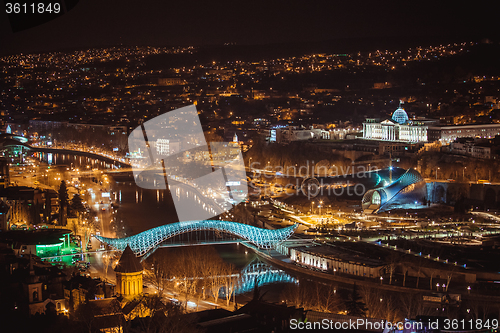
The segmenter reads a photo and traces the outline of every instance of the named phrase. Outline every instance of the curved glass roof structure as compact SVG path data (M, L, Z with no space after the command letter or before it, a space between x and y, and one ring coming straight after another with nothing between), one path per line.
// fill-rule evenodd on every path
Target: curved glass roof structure
M367 191L363 197L362 202L363 210L369 213L375 213L384 211L393 208L404 207L405 204L413 204L415 201L420 202L426 195L425 182L421 175L415 170L412 167L392 183L382 187L377 188Z
M18 135L14 135L9 133L0 133L0 150L21 146L22 146L29 149L32 147L27 144L28 140L27 138Z
M177 235L189 232L207 230L214 230L232 234L247 240L262 249L269 249L274 248L280 243L290 237L296 229L298 225L294 225L286 228L272 230L259 228L252 226L235 222L216 220L202 220L200 221L186 221L169 224L147 230L136 235L123 238L109 238L95 235L94 237L100 241L118 250L123 251L128 244L133 252L138 256L147 256L156 250L159 245L166 240Z
M400 124L404 124L408 122L409 118L406 112L403 108L399 107L399 108L395 110L392 116L392 120Z

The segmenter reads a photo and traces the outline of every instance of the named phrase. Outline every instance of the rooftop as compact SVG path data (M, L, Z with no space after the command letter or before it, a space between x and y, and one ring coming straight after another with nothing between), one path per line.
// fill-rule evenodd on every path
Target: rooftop
M116 271L114 272L127 273L142 272L143 268L139 260L128 245L127 246L123 252L121 257L117 265L114 270Z
M312 246L302 246L294 248L299 251L308 253L329 259L332 258L338 259L347 262L355 263L371 267L377 267L385 265L383 261L375 258L370 258L369 254L363 255L359 253L334 245L323 245L321 246L316 245Z

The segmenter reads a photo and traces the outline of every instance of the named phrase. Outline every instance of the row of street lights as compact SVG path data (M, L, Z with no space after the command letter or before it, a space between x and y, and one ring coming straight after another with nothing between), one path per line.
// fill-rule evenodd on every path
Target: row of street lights
M324 201L319 201L319 206L318 204L319 211L319 215L321 215L321 209L323 202ZM315 203L313 200L311 203L311 214L313 214L313 207Z

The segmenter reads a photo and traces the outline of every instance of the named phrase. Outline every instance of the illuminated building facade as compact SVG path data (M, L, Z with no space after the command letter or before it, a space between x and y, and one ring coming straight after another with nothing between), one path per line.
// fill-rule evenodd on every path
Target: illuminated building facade
M363 138L366 139L382 140L387 141L395 141L415 143L428 141L428 127L437 121L431 120L410 120L405 110L400 106L393 114L391 120L388 119L381 122L374 118L367 119L363 124Z
M156 146L157 154L164 155L169 155L170 153L170 149L169 140L167 139L160 139L156 140Z
M439 141L443 144L447 144L454 141L458 138L474 138L491 139L500 134L500 124L475 124L471 125L455 125L451 126L429 127L429 141Z
M361 257L355 253L350 253L344 249L321 246L312 246L290 247L290 259L295 262L320 270L333 273L340 273L365 277L376 278L380 277L383 271L384 263L379 260L367 257Z
M386 141L414 143L435 142L437 141L443 144L448 144L458 138L478 138L491 139L500 134L500 124L477 124L463 125L439 126L437 120L427 119L410 119L403 108L399 107L393 114L391 119L387 119L383 121L375 118L368 118L363 124L363 138L366 139Z

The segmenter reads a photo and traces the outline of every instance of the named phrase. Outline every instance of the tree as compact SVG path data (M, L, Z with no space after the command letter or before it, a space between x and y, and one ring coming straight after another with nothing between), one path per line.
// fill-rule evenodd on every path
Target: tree
M348 299L345 303L348 315L357 316L364 316L367 310L365 303L362 300L362 298L359 293L357 289L357 286L358 285L354 284L353 289Z
M495 305L489 302L482 301L478 299L472 299L464 301L464 308L470 309L470 313L466 316L475 320L483 320L483 322L489 317L490 313L494 313L498 314L498 309L494 309Z
M105 274L104 275L104 281L107 281L107 275L109 268L109 267L111 260L111 253L103 253L102 256L102 262Z
M392 280L400 259L397 253L392 252L389 258L389 262L386 266L386 270L388 271L390 279L389 280L389 284L392 284Z
M130 327L129 330L123 330L126 332L138 331L146 333L187 333L200 332L190 320L183 316L184 313L182 308L178 305L168 302L164 303L159 295L141 295L132 302L139 302L133 315L134 319L129 318Z
M371 318L382 318L382 306L383 294L380 289L372 288L365 286L361 286L361 293L363 297L363 301L366 305L367 311L366 315Z
M318 296L317 296L320 301L319 303L320 307L320 311L324 312L328 312L335 313L339 311L339 300L337 296L337 291L335 286L331 285L322 285L320 286L317 282L316 287L317 285Z
M209 284L211 293L214 299L214 302L217 303L219 298L220 291L222 288L222 282L221 273L223 272L225 264L221 261L213 261L209 267L208 273Z
M405 287L406 283L406 278L409 268L406 263L404 263L402 264L403 276L403 287Z
M71 230L72 231L74 235L78 235L79 230L79 226L77 222L73 220L68 226L67 224L67 228Z
M306 308L303 304L303 298L301 294L301 289L299 285L293 284L287 284L282 293L282 297L286 302L288 304L294 305L297 307L301 307ZM258 299L259 295L258 296L257 281L257 277L255 278L254 295L253 299Z
M433 276L435 275L435 271L436 270L432 269L430 271L430 290L434 289L433 288Z
M151 265L151 269L148 268L146 278L156 289L159 296L161 297L165 288L167 283L167 279L169 276L168 267L167 256L155 256L155 257Z
M446 292L448 292L449 285L455 272L456 268L455 266L451 266L451 269L447 270L446 273L447 281L445 289Z
M64 180L62 180L60 184L59 191L58 190L59 200L59 204L62 208L62 206L67 206L68 204L69 198L66 184Z
M235 291L236 287L236 281L232 275L236 272L234 266L232 265L226 265L223 274L224 290L228 308L230 303L231 298Z
M422 301L422 295L420 294L406 293L400 293L399 296L398 300L400 305L400 309L405 318L413 318L417 315L421 314L422 313L418 313L419 305Z
M84 323L84 324L87 329L89 333L92 333L92 329L94 324L95 316L90 307L87 303L82 303L78 308L76 312L76 317L78 321Z
M419 286L419 282L422 268L423 264L423 259L420 255L416 261L414 261L414 265L418 266L417 267L417 276L416 287L418 290Z
M58 193L59 199L59 224L62 225L66 225L67 212L67 208L69 199L66 184L64 180L62 180L60 186Z
M79 194L75 194L72 199L71 202L71 207L72 211L76 212L77 214L81 213L85 211L85 208L82 202L82 200Z

